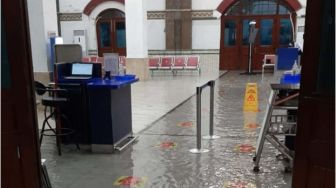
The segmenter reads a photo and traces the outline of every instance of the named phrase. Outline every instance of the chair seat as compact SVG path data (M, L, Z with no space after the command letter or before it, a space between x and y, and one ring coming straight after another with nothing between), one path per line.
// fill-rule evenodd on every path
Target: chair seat
M58 97L43 96L42 100L42 104L46 106L50 106L54 107L62 105L62 104L66 104L67 100L66 98Z

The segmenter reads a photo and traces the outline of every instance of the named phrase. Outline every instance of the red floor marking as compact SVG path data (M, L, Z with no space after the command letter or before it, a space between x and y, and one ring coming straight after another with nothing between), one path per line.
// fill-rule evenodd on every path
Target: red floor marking
M183 127L192 127L193 126L193 122L189 121L184 121L186 122L180 122L179 121L178 126Z
M177 144L173 142L169 141L164 141L166 142L163 142L155 146L156 147L165 148L163 149L168 149L176 147Z
M143 187L145 183L147 178L142 177L126 176L122 176L118 178L113 184L113 185L120 186L128 186L139 187Z
M255 151L255 147L251 146L253 145L245 144L238 144L235 148L235 150L243 153L250 153Z
M256 188L256 185L255 184L239 181L227 181L229 182L225 182L224 187L225 188Z
M259 125L255 123L252 123L248 124L244 127L247 129L255 129L259 127Z

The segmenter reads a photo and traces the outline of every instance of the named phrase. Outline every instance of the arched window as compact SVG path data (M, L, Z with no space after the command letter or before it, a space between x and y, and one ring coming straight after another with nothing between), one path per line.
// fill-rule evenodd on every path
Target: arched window
M100 13L97 17L96 29L97 33L98 52L99 56L103 56L103 53L108 53L112 52L117 53L124 56L126 55L126 33L125 20L125 16L124 12L121 11L116 9L107 9Z
M282 15L284 14L288 14L291 12L285 5L281 4L276 0L240 0L242 1L238 1L227 10L225 14L226 16L239 15L274 15L278 14Z

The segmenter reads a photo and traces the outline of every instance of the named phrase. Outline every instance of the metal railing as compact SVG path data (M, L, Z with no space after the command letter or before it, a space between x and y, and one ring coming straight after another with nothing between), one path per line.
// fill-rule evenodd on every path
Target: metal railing
M207 149L202 149L201 146L201 141L202 137L201 133L201 104L202 90L208 86L210 86L210 104L209 131L209 135L203 137L205 139L216 139L221 137L214 135L213 125L214 109L214 90L215 82L213 79L205 84L196 88L196 93L197 99L196 103L197 107L197 118L196 116L197 124L197 131L196 142L197 148L191 149L190 152L193 153L204 153L210 151Z

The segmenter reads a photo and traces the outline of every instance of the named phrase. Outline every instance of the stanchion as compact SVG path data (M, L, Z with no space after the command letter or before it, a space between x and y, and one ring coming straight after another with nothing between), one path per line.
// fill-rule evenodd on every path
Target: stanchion
M220 138L220 136L214 135L214 128L213 124L214 114L214 91L215 81L211 81L209 82L210 90L210 115L209 120L210 118L209 123L209 135L205 136L203 136L203 139L216 139Z
M202 87L198 87L196 88L197 102L196 101L197 109L197 137L196 135L197 148L196 148L189 150L192 153L202 153L209 152L209 150L207 149L202 149L201 146L201 99Z

